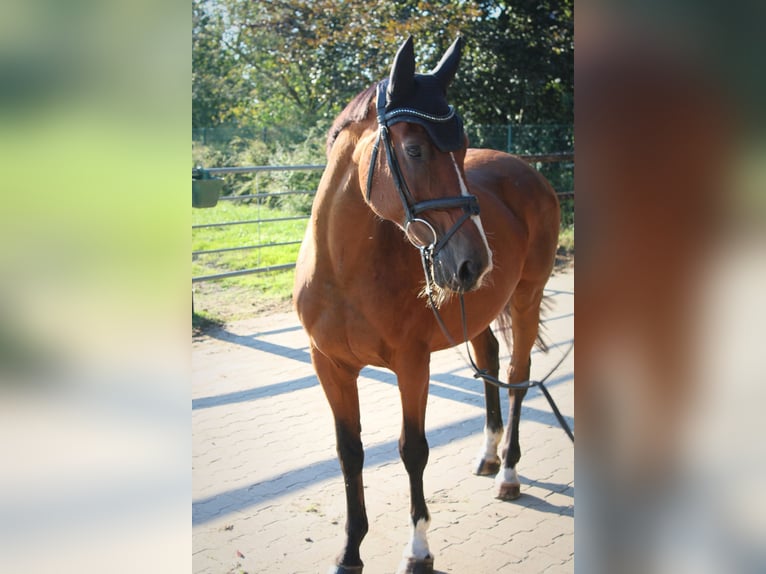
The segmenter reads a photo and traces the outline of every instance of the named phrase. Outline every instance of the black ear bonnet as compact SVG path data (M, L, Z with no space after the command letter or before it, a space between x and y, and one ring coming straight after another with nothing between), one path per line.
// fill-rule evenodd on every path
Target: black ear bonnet
M446 91L456 72L463 41L460 37L454 42L434 69L426 74L414 74L414 53L411 36L400 48L394 60L390 77L380 82L377 89L377 108L378 120L381 125L391 125L403 121L419 124L425 129L438 149L444 152L455 151L464 147L464 132L462 119L447 102Z

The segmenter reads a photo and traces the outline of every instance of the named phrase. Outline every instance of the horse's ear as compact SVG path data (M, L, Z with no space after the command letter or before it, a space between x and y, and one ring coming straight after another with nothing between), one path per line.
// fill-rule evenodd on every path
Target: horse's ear
M431 72L439 81L445 93L448 87L454 78L460 61L462 48L464 41L460 35L446 51L437 65Z
M400 46L394 59L390 75L387 92L389 102L406 97L410 93L414 86L415 60L412 35Z

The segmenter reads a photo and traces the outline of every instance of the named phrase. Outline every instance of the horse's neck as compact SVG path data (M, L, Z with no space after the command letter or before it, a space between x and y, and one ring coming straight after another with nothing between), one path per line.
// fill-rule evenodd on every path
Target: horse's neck
M343 247L347 252L355 241L372 226L379 223L376 217L363 198L359 182L358 166L352 160L352 149L342 150L331 157L318 187L313 208L313 217L315 228L315 239L319 245L329 248L326 253L331 254L335 252L334 247L340 242L347 244Z
M364 202L359 188L357 166L350 162L330 161L320 182L314 202L315 218L318 222L323 222L336 224L339 213L351 211L358 216L370 211L369 207Z

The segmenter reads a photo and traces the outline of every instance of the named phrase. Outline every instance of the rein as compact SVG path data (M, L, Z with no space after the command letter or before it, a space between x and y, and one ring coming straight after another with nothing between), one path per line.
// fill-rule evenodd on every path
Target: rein
M371 196L373 176L381 141L385 150L388 165L392 175L394 184L403 206L405 215L404 229L408 240L420 249L424 245L411 233L410 228L413 223L423 224L431 233L434 239L429 245L432 250L432 258L437 254L465 221L472 216L478 215L480 210L477 198L472 195L432 199L416 202L410 192L396 156L389 129L389 120L398 116L414 116L435 123L450 121L455 115L455 110L451 105L447 114L440 116L433 115L409 108L396 108L386 112L386 86L381 82L377 88L377 105L378 137L373 147L367 181L366 196L368 202ZM454 209L452 208L463 208L463 214L440 239L433 226L426 220L418 216L426 211Z
M556 371L573 349L574 343L571 343L569 347L554 366L541 380L529 380L518 383L506 383L489 374L486 370L479 368L476 364L468 344L468 339L466 315L463 292L459 296L463 337L468 360L462 357L474 372L473 377L500 388L512 390L528 389L534 387L539 387L549 404L561 427L574 444L574 435L569 425L558 408L553 398L543 383ZM441 330L450 346L457 347L457 343L450 334L433 298L432 283L430 271L432 264L432 246L419 247L426 281L426 292L431 309Z

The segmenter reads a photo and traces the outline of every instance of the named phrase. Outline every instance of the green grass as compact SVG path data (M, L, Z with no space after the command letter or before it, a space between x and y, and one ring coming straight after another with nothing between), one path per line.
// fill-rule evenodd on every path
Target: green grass
M568 254L574 254L574 225L569 226L564 226L560 229L559 238L559 249L564 250Z
M254 223L192 230L192 251L245 246L275 244L301 240L308 220L302 220ZM192 262L192 276L198 276L283 264L295 261L299 250L299 244L270 246L256 249L197 255ZM287 209L278 209L252 204L225 201L210 209L192 209L192 224L203 224L249 220L263 220L302 215L298 212ZM286 273L259 273L220 280L222 286L233 286L254 287L268 296L285 297Z
M211 324L247 318L260 313L288 309L291 298L294 270L263 272L216 280L194 283L193 294L198 321L204 319L198 330L203 331ZM192 251L246 246L275 244L302 240L308 219L290 221L254 223L192 230ZM300 244L294 244L192 256L192 273L194 277L296 262ZM235 221L272 219L302 215L299 211L288 208L272 208L254 203L222 201L214 208L192 210L192 225Z

